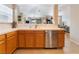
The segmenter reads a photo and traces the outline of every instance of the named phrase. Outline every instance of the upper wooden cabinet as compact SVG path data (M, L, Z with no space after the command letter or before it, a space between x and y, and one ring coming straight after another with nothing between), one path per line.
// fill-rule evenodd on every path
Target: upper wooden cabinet
M14 32L7 33L7 41L6 39L7 43L6 45L8 46L6 46L7 50L7 54L12 53L17 47L17 32L16 31Z
M0 35L0 54L5 54L6 52L6 46L5 39L5 35Z

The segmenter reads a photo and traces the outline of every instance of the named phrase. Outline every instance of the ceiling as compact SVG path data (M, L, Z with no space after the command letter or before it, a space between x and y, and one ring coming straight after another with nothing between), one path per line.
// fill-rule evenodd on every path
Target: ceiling
M21 13L23 13L23 15L28 16L35 17L46 16L50 15L48 16L53 16L53 12L54 6L53 4L20 4L16 5L18 6Z

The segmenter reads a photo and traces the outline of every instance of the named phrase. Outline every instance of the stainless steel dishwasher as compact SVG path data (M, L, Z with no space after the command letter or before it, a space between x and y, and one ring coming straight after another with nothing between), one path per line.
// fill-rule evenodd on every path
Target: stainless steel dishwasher
M46 32L46 37L45 44L45 48L57 48L57 36L56 38L57 33L56 32L51 30L44 31Z

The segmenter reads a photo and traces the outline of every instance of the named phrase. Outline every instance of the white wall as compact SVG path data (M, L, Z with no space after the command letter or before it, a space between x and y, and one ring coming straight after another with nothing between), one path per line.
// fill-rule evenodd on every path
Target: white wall
M2 20L0 16L0 31L5 30L6 29L7 31L7 29L13 27L11 26L12 18L8 20L9 19L3 18ZM0 14L1 12L2 11L4 15L10 14L12 14L12 9L8 7L5 5L0 4L0 11L1 9ZM12 17L11 15L10 17ZM7 14L5 14L5 13L6 13Z
M67 22L66 23L66 25L70 26L70 33L71 41L76 42L74 43L79 44L79 4L75 4L77 5L62 5L60 8L62 9L59 11L63 12L60 14L64 16L68 18L64 18L63 16L63 21Z
M66 5L59 5L59 16L62 16L62 21L64 21L66 23L64 24L70 26L70 6L65 4Z
M3 23L1 22L6 23L12 23L12 9L4 5L0 4L0 23Z
M72 5L70 6L71 10L71 14L70 19L71 19L70 23L71 21L70 26L70 35L72 39L70 40L72 40L78 44L79 44L79 5Z

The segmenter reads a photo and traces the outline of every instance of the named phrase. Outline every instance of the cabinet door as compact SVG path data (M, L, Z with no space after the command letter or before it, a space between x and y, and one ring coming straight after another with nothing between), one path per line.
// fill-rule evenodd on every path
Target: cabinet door
M65 34L65 32L63 31L58 31L58 46L59 48L63 48L64 46Z
M17 47L17 35L13 36L12 40L13 38L13 45L14 43L13 48L14 51Z
M25 31L23 30L19 30L18 33L18 47L21 48L25 48Z
M7 52L8 54L13 52L16 48L16 40L15 36L11 36L13 37L8 37L7 40Z
M5 41L0 41L0 54L5 54L6 53L5 48Z
M12 52L13 48L13 42L12 37L11 37L7 39L7 52L8 54Z
M35 31L35 47L38 48L45 48L45 32L43 31Z
M19 48L25 48L25 35L23 34L17 34L20 35L18 37L19 41L18 39L19 43L18 41L19 45Z
M29 30L31 31L26 31L25 34L26 46L26 48L34 48L34 43L35 45L34 41L35 37L34 35L35 35L33 31Z

